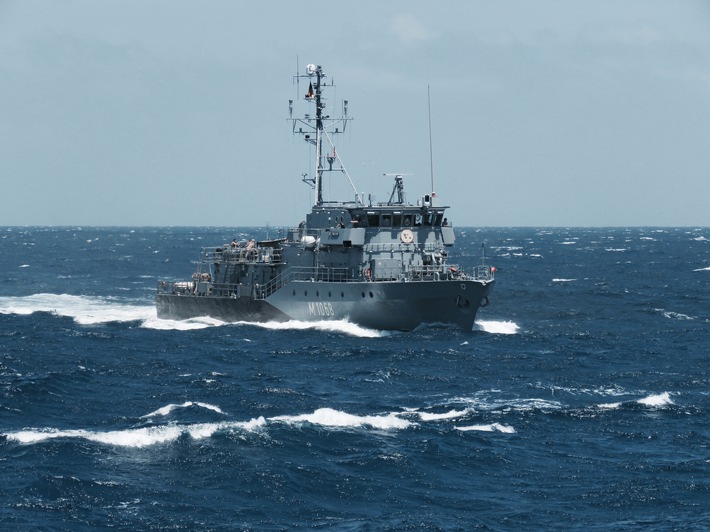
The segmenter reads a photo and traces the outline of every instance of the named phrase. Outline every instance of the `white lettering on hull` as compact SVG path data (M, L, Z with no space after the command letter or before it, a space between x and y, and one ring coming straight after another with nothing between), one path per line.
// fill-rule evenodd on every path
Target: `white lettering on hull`
M327 302L309 302L308 304L309 312L310 316L331 317L335 315L335 313L331 303Z

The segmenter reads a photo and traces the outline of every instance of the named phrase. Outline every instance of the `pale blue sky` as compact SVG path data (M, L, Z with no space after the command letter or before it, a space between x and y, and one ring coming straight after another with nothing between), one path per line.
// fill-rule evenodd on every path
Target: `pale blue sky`
M431 86L434 157L437 194L457 226L549 226L710 225L710 2L626 1L403 1L361 0L357 2L231 1L0 1L0 175L3 191L0 225L297 225L311 205L312 194L299 178L310 166L304 141L292 137L288 121L288 99L298 96L292 80L298 64L319 63L338 86L328 100L337 110L345 97L353 120L339 150L359 190L386 200L392 187L384 172L411 173L406 182L410 200L430 188L427 86ZM340 189L328 182L326 192Z

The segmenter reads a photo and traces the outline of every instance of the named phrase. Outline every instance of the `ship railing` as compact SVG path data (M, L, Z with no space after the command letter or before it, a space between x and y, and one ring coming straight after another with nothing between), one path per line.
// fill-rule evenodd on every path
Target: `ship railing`
M200 264L210 264L214 263L229 264L264 263L281 263L281 251L279 248L263 247L252 247L254 248L225 246L219 247L203 248L200 260Z
M427 265L410 266L405 269L397 268L378 268L373 272L366 272L365 276L365 280L376 281L405 281L409 282L449 280L455 279L468 280L491 281L494 279L494 269L486 265L481 265L474 268L472 272L466 272L457 265L451 264Z
M292 281L329 282L346 282L355 280L350 277L348 268L307 267L290 267L267 283L258 287L256 295L256 299L264 299L279 289L284 285Z
M195 296L232 297L236 298L245 295L251 295L250 288L247 286L234 283L222 283L197 280L199 281L159 281L157 293L162 294L185 296Z

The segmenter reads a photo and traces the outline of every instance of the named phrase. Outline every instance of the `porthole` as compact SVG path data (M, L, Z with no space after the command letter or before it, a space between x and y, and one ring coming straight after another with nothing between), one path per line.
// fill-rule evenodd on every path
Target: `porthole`
M362 292L361 294L362 298L365 298L366 297L365 292Z
M372 292L369 292L369 297L372 298L374 297Z
M316 291L316 297L321 297L319 295L319 291Z
M304 292L304 296L307 296L308 293L306 289Z
M341 298L344 298L344 292L341 292Z

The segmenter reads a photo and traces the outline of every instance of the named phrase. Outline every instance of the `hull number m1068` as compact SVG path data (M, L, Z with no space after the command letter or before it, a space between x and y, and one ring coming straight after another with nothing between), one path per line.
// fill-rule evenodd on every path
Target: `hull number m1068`
M311 316L334 316L335 314L334 310L331 303L327 302L309 302L308 304L309 312Z

